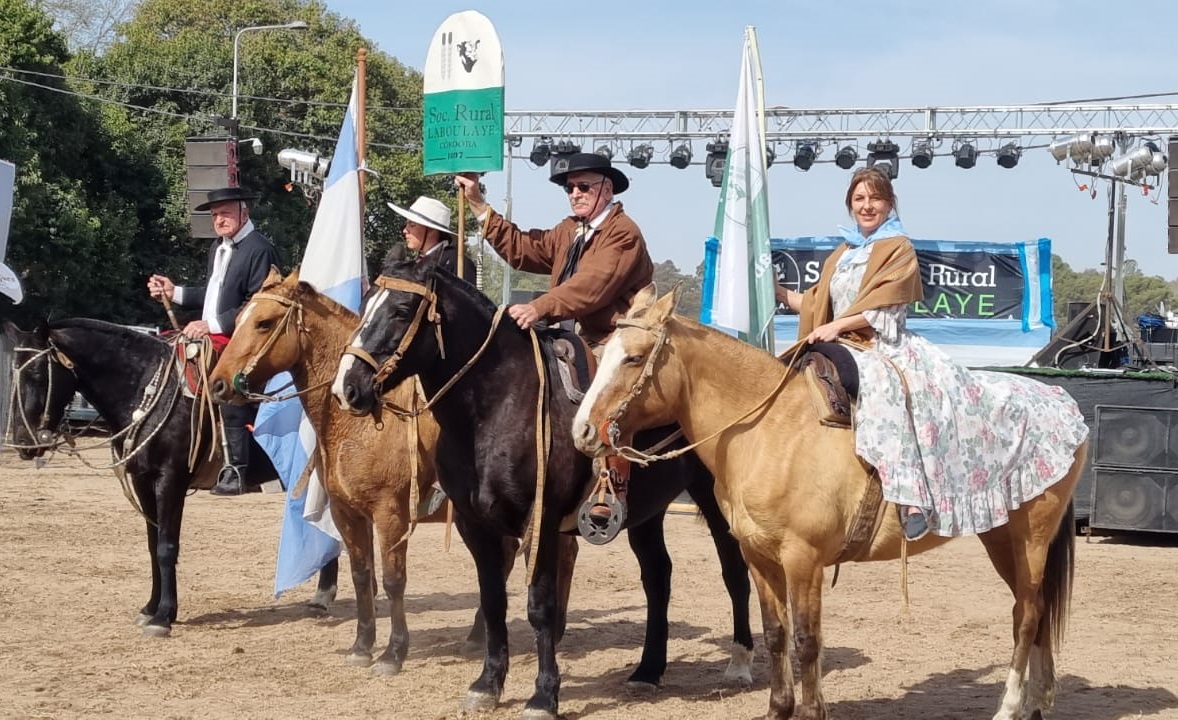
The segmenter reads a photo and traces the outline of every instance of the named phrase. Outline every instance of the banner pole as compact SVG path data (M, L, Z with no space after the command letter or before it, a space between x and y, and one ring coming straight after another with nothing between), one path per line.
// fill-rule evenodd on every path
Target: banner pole
M366 162L366 58L368 52L366 48L360 48L357 53L357 91L358 99L356 111L357 153L357 159L360 170L358 174L358 184L360 196L360 220L361 240L363 236L365 209L365 196L366 180L364 171Z

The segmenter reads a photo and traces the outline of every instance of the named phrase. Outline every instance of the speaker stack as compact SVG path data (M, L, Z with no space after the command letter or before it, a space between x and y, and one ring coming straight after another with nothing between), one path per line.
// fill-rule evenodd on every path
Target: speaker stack
M1178 532L1178 409L1131 406L1097 405L1095 409L1096 438L1093 465L1092 507L1090 525L1094 529L1131 530L1158 532Z
M185 143L185 161L191 238L210 239L217 237L209 211L197 211L195 207L206 202L208 192L212 190L238 186L238 164L237 139L232 137L219 136L215 137L189 137Z

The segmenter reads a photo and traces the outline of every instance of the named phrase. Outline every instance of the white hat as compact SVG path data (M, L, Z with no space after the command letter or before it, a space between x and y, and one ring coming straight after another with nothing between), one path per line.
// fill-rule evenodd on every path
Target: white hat
M420 196L413 203L409 208L404 208L389 202L388 206L394 211L407 219L430 228L452 235L453 231L449 228L451 215L449 207L436 199Z

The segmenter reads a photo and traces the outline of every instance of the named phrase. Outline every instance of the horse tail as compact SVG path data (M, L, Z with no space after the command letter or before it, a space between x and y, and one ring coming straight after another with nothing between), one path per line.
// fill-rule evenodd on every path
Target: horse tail
M1054 537L1049 545L1042 586L1042 592L1045 606L1041 617L1042 629L1049 631L1053 649L1058 652L1062 643L1070 610L1074 573L1075 514L1074 503L1070 500Z

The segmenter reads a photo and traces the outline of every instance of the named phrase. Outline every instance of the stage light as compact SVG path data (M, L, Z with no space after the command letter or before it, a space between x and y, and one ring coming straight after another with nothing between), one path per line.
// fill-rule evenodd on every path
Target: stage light
M1012 142L1001 147L997 152L997 162L1000 167L1008 169L1014 168L1018 164L1021 154L1021 149L1016 143Z
M728 140L720 139L712 143L708 143L706 147L707 153L705 164L705 175L715 187L721 187L723 183L723 178L727 160L728 150Z
M628 161L630 165L638 169L644 169L648 166L653 155L653 147L648 144L642 144L632 148L627 156Z
M547 163L553 149L551 137L543 136L536 140L530 154L529 158L533 165L541 167Z
M835 162L838 167L845 170L849 169L854 166L858 159L858 154L857 149L852 146L848 145L837 151L835 158Z
M669 160L671 166L677 169L685 169L690 165L692 157L692 149L690 144L683 143L672 150Z
M911 161L914 166L920 169L926 169L931 166L934 155L931 142L925 140L914 142L911 157Z
M977 150L970 142L963 142L953 152L956 166L965 169L969 169L975 167L977 156Z
M820 147L815 143L811 141L799 141L796 146L792 164L799 170L806 171L810 169L817 156L820 152Z
M613 155L613 149L608 145L602 145L596 148L595 153L599 155L608 159L612 159Z
M775 150L773 146L767 145L765 151L765 167L767 168L772 166L776 158L776 154Z
M581 147L579 144L566 140L562 140L557 143L553 152L557 155L571 155L581 153Z
M1084 134L1064 138L1054 141L1049 146L1049 152L1058 163L1071 158L1076 164L1086 163L1095 166L1101 164L1114 153L1115 146L1113 138L1096 134Z
M1153 141L1147 141L1141 146L1132 151L1113 160L1111 164L1111 170L1114 175L1136 181L1147 175L1158 175L1166 169L1168 162L1167 157Z
M889 179L897 179L899 172L898 152L899 148L895 143L889 140L882 140L867 144L868 153L866 163L867 167L877 166L888 175Z

